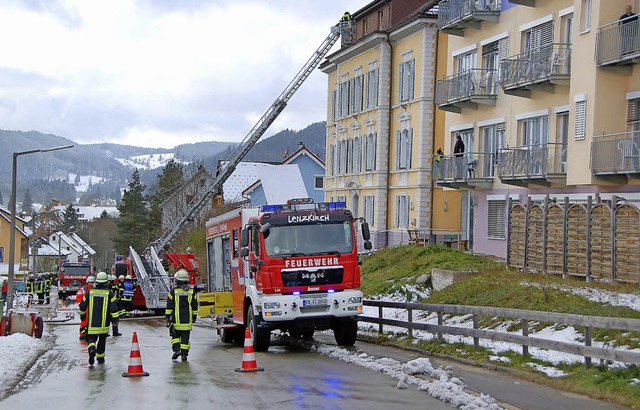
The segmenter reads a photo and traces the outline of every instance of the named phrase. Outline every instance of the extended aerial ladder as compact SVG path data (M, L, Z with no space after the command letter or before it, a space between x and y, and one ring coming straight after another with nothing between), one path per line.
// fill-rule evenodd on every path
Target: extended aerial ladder
M151 243L140 258L131 248L132 265L144 294L149 309L159 309L166 307L166 297L170 289L170 281L158 255L167 246L177 239L203 207L207 206L215 195L221 192L223 184L232 174L241 160L257 142L284 109L291 98L321 62L340 37L341 29L339 24L332 27L330 33L301 69L249 132L243 140L228 157L221 168L213 175L207 179L204 185L197 193L178 218L172 222L159 239Z

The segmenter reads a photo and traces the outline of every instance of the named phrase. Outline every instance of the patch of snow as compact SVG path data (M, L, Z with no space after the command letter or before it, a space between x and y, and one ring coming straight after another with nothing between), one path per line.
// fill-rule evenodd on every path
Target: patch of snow
M583 297L591 301L599 303L609 304L613 306L621 306L628 307L633 310L640 311L640 294L610 292L609 291L593 288L579 288L567 286L551 285L550 287L554 289L559 290ZM527 286L532 286L540 288L542 286L535 283L523 282L520 285Z
M498 356L492 355L493 356L489 356L489 360L496 362L509 363L511 362L511 359L507 357L502 356Z
M564 377L568 375L567 373L554 367L550 367L541 365L534 363L528 362L530 363L526 363L527 366L531 367L535 370L544 373L549 377L555 378Z
M640 385L640 379L636 378L632 378L630 382L630 384L639 385Z
M376 359L371 356L364 357L356 352L352 352L340 347L321 344L315 348L322 354L385 374L408 385L417 385L419 391L425 391L435 398L451 404L456 407L465 410L488 409L500 409L495 399L483 394L476 396L465 391L466 386L461 380L442 367L434 368L428 358L419 358L408 362L404 364L391 358L382 358ZM426 380L414 375L425 375L433 380Z
M0 367L0 397L7 393L6 389L11 388L12 382L17 380L28 365L36 356L40 350L45 348L46 345L44 340L31 337L21 333L17 333L4 337L0 337Z
M188 162L177 159L174 153L163 153L161 154L152 154L140 155L122 159L123 158L116 158L116 160L125 166L133 169L137 168L138 169L150 170L163 167L172 159L181 164L188 164Z
M68 174L67 182L74 185L77 192L88 192L89 185L93 185L101 183L107 180L105 178L89 175L80 175L79 180L80 178L79 184L75 185L75 181L77 174L73 173Z

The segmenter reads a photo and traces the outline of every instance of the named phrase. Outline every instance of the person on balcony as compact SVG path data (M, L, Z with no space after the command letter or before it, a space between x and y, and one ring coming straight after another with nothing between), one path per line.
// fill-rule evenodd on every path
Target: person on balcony
M456 135L456 141L454 147L454 154L456 165L456 178L464 178L464 167L463 160L465 148L464 142L462 140L460 135Z
M625 13L619 17L621 55L623 55L631 53L637 50L637 44L638 28L637 26L638 16L632 12L632 6L628 4L625 8Z

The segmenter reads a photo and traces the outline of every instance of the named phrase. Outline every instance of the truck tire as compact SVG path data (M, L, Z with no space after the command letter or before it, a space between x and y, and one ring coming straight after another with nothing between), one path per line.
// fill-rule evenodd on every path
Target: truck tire
M235 339L237 329L228 329L222 328L218 330L218 334L220 339L223 343L233 343ZM217 322L218 325L222 325L224 324L224 320L222 317L218 317Z
M258 326L261 321L260 317L254 315L252 305L249 305L248 309L247 320L247 326L249 327L251 334L254 350L258 352L264 352L268 350L270 345L270 331L267 329L262 329Z
M334 330L334 337L338 346L351 346L355 343L357 336L357 321L340 321L337 325Z

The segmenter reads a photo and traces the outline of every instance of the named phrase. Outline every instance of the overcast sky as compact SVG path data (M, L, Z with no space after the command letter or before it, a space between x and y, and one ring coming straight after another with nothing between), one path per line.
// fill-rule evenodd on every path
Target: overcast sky
M371 0L0 0L0 129L41 131L65 137L79 143L111 142L150 147L172 147L179 144L209 140L240 141L322 42L346 10L355 12ZM327 78L317 69L294 97L267 134L271 135L285 128L298 130L313 122L326 120Z

